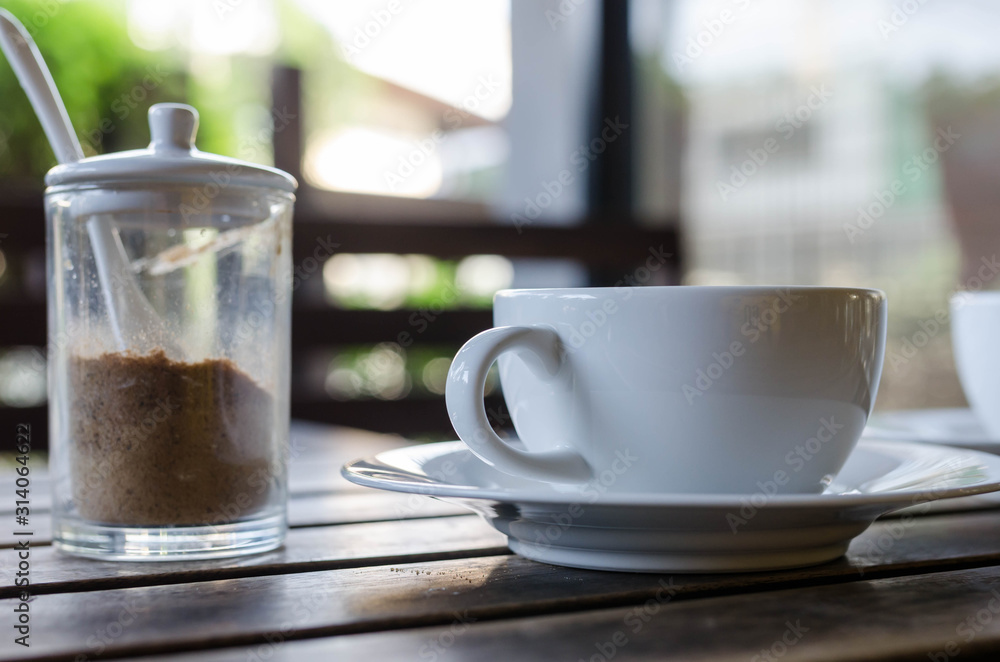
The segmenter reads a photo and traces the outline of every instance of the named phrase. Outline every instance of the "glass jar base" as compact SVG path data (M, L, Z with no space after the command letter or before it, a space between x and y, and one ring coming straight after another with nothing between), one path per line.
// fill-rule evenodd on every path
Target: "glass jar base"
M200 560L249 555L273 550L283 543L287 527L286 518L283 514L227 524L198 526L134 527L101 525L72 519L59 520L54 527L54 545L61 553L103 560L136 561L171 561Z

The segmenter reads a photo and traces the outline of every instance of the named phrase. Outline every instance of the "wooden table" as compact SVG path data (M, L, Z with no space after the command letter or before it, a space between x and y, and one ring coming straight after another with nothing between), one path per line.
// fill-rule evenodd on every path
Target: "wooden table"
M879 522L853 544L848 555L839 561L803 570L730 575L646 575L596 572L549 566L511 555L502 536L475 516L433 499L366 490L345 482L337 472L343 461L403 444L402 439L343 429L297 425L292 442L302 450L292 469L291 531L284 549L256 556L208 562L145 564L99 562L63 557L46 544L47 517L33 509L36 527L30 555L30 649L14 645L12 576L17 566L11 511L0 513L3 575L0 658L68 660L135 658L146 660L248 661L279 660L594 660L945 660L1000 659L1000 511L980 511ZM35 476L33 508L45 508L40 477Z

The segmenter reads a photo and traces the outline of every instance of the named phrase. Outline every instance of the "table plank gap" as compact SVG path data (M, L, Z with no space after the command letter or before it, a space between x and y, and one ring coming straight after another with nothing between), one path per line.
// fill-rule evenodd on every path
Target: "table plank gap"
M628 611L638 614L643 605L658 601L655 593L643 600L628 599L624 596L608 599L589 597L570 602L558 599L538 600L525 607L518 604L479 605L445 611L414 610L409 613L337 623L307 626L285 632L279 627L264 632L216 632L195 640L169 639L137 640L101 650L100 660L243 647L242 660L251 659L253 646L291 643L364 634L386 634L453 625L457 622L468 622L510 631L538 619L561 617L570 623L595 621L602 624L610 611L618 622L624 622ZM849 582L809 584L789 588L781 586L721 587L706 591L669 582L663 583L659 602L681 610L694 603L694 611L712 620L727 612L715 601L733 601L742 608L741 618L752 618L757 604L773 601L772 595L789 596L789 601L801 606L799 596L807 593L822 601L820 591L883 582L931 579L936 576L967 572L979 572L1000 587L1000 568L990 566L968 570L938 572L928 575L906 575ZM44 654L37 658L30 656L21 659L77 659L86 652ZM994 596L1000 601L1000 588L993 588L993 593L986 594L984 604ZM590 635L592 628L576 628L576 639L583 630ZM832 659L883 659L847 656ZM994 637L1000 643L1000 626ZM719 659L710 656L698 659ZM396 568L402 573L408 568ZM736 626L739 618L732 618Z
M399 558L414 553L473 551L493 548L506 550L506 538L475 516L469 515L291 529L285 547L270 553L211 561L128 563L104 562L61 555L50 547L35 547L35 570L33 584L38 592L78 591L90 588L72 588L72 584L114 578L140 585L155 585L160 577L198 573L311 562L336 562L362 558L392 557ZM879 522L852 543L847 560L794 571L807 576L816 569L836 568L838 564L848 563L859 576L871 576L897 567L908 568L976 567L991 563L1000 551L991 541L1000 538L1000 520L984 513L968 513L964 515L934 516L909 520L908 526L896 521ZM0 555L0 572L13 570L14 556ZM14 595L14 586L0 587L0 598ZM934 557L926 552L931 545L943 546ZM48 584L64 585L65 589L50 588Z

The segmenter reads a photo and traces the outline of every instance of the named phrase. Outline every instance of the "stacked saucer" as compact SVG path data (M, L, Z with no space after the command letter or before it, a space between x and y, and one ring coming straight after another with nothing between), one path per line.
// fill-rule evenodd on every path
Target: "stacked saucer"
M926 409L904 410L874 414L864 432L865 438L873 438L937 443L986 452L1000 455L1000 439L986 430L973 410L968 408L932 408Z

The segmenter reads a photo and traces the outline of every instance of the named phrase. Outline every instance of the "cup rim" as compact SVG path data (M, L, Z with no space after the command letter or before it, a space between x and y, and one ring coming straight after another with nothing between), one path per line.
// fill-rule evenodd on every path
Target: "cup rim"
M688 285L642 286L623 285L619 286L597 287L537 288L511 288L495 292L494 299L513 296L538 295L574 295L587 294L595 296L621 291L627 289L636 294L647 296L668 291L679 292L703 291L724 294L772 294L783 291L794 292L828 292L836 294L858 294L873 295L885 299L886 293L878 288L860 287L784 285Z

